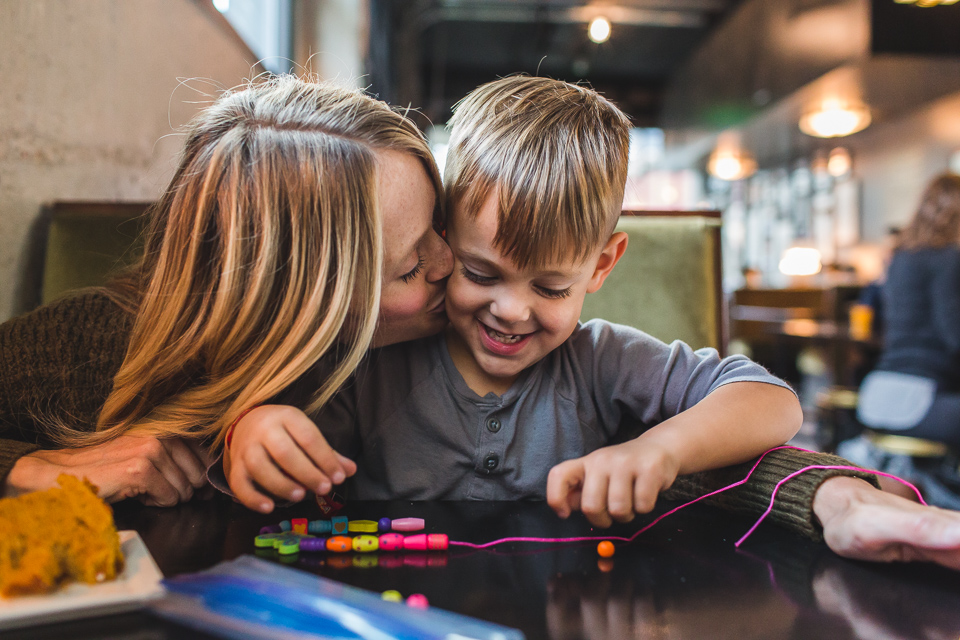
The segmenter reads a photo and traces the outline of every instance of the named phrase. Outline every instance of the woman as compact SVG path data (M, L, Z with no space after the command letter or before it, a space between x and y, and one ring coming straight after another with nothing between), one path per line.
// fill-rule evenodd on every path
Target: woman
M943 443L956 452L960 452L960 175L943 174L930 181L911 223L899 233L883 290L883 304L885 311L885 347L876 369L866 377L861 388L858 415L861 422L876 430ZM844 444L843 450L865 465L902 465L891 472L909 475L924 486L930 498L942 505L960 509L960 497L952 493L934 471L917 469L905 455L895 459L872 447L866 438Z
M304 407L311 411L326 401L353 370L366 348L433 334L444 326L443 281L452 269L450 252L436 233L440 182L423 137L409 121L364 94L283 76L225 95L191 124L180 165L168 189L153 212L143 261L108 287L57 302L0 326L0 431L0 481L6 494L48 487L62 471L89 478L109 502L136 496L147 504L171 505L188 499L206 483L207 451L219 448L229 427L244 411L285 394L298 378L318 370L327 372ZM796 530L814 529L819 521L828 544L839 553L869 560L927 559L960 569L960 521L876 491L861 479L814 470L785 485L780 495L797 508L775 508L773 516ZM757 505L769 499L758 489L809 463L831 464L832 458L770 454L739 501ZM740 469L687 483L698 493L743 476Z
M353 370L367 347L436 333L444 326L443 281L452 268L450 252L435 231L441 182L424 138L409 120L362 93L287 77L276 78L224 96L191 123L179 169L151 216L143 261L103 290L69 298L4 324L0 342L6 361L2 368L0 416L5 437L0 475L6 494L48 487L63 470L89 477L109 501L138 496L147 504L170 505L189 498L205 482L206 446L218 446L226 426L246 407L262 403L281 392L322 359L335 363L308 403L315 408L327 400Z

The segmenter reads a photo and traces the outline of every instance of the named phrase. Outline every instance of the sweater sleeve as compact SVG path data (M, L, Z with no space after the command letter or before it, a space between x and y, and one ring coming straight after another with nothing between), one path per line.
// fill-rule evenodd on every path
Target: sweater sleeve
M767 453L747 483L708 499L708 503L729 510L759 517L767 509L775 485L784 478L794 472L811 465L834 466L857 466L844 459L833 455L793 449L781 449ZM829 478L840 476L852 476L866 480L879 489L879 484L875 475L868 472L834 469L812 469L801 474L782 485L777 494L773 509L769 516L772 521L794 532L822 542L822 530L813 512L813 498L820 485ZM673 500L690 500L742 480L756 461L678 478L673 487L663 494L665 498Z
M55 420L81 430L92 430L104 401L112 388L113 378L124 357L133 318L101 293L88 293L60 300L8 321L0 325L0 485L6 482L6 478L18 459L41 448L55 448L42 430L42 421Z

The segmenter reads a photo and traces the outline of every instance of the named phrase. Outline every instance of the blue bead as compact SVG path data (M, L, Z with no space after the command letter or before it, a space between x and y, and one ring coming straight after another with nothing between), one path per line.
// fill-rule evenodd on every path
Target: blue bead
M284 532L288 532L292 530L292 525L290 521L288 520L284 520L279 523L279 525L280 529Z
M308 522L308 533L312 534L319 533L328 533L332 531L332 524L330 520L316 520Z
M345 516L335 516L331 518L332 530L334 534L341 535L345 535L348 531L348 518Z
M378 532L383 533L390 532L391 528L391 518L381 518L378 522Z

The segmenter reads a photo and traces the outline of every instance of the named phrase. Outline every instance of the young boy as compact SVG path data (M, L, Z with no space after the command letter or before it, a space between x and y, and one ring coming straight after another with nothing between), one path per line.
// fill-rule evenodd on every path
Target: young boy
M657 496L679 476L745 461L793 437L802 421L795 393L759 366L742 357L720 358L714 349L695 351L679 341L669 346L637 330L597 320L578 323L584 296L599 289L627 247L626 234L615 232L626 181L629 121L616 107L590 89L544 78L510 77L479 87L457 106L445 178L448 201L447 238L456 260L447 288L446 307L451 326L438 336L376 350L358 370L355 379L314 420L333 450L357 460L357 471L350 483L351 496L366 499L545 499L563 518L578 508L600 527L652 509ZM638 429L641 435L618 444L611 443Z

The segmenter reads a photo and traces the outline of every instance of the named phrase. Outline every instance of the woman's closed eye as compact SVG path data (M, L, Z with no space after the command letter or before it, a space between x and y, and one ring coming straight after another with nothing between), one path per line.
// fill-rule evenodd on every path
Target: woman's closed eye
M425 265L424 259L418 252L418 261L414 268L410 271L399 278L405 283L408 283L419 275Z

